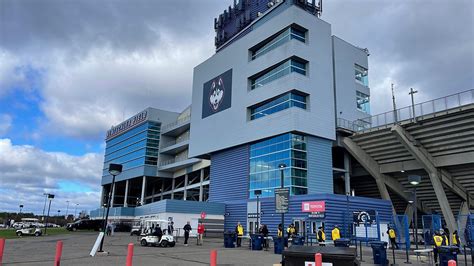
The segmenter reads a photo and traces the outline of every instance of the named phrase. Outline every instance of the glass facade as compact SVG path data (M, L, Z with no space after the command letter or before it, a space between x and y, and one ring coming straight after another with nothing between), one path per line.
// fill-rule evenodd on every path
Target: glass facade
M293 72L300 73L298 74L306 75L306 63L296 59L289 59L277 65L273 68L261 74L256 77L251 79L251 88L252 90L262 86L275 80L285 76Z
M261 47L252 51L252 60L253 60L263 55L276 48L293 39L300 41L304 43L306 40L306 35L304 30L297 29L293 27L291 27L284 30L284 31L267 41L265 41L265 44Z
M300 94L295 92L291 92L280 96L270 101L262 103L250 108L250 119L252 120L260 118L292 107L298 107L306 110L306 96Z
M357 109L365 113L370 114L370 96L358 91L356 91L356 97Z
M287 133L250 145L250 163L249 186L249 198L255 198L254 191L259 190L263 191L261 197L273 197L275 188L281 187L281 171L278 166L282 163L288 165L284 170L284 186L290 188L290 194L293 195L307 194L307 166L306 137L301 135L291 133Z
M361 84L367 87L369 86L368 81L368 70L365 68L359 65L355 64L355 80Z
M103 176L109 175L108 172L108 165L111 163L118 163L123 165L123 170L125 171L132 168L145 165L150 165L155 166L157 165L161 123L157 122L148 121L118 136L106 141L106 146L104 159Z

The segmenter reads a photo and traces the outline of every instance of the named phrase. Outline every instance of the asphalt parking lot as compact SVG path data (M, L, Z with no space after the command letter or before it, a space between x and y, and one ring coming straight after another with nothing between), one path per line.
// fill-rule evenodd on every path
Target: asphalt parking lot
M61 265L125 265L128 243L135 243L133 265L209 265L210 250L215 248L218 252L218 265L271 265L279 263L281 256L274 254L272 248L268 251L250 251L246 245L240 248L228 249L223 248L223 239L204 239L204 246L196 246L196 239L191 239L188 247L183 246L183 239L179 237L177 245L172 248L144 247L140 246L136 236L133 237L126 233L117 233L111 237L107 237L104 246L104 250L109 252L109 256L99 255L90 258L89 254L97 236L96 232L77 232L66 235L35 237L27 237L6 240L4 255L3 259L4 265L49 265L53 265L55 254L56 242L61 239L64 244ZM363 265L371 265L372 253L371 248L363 247ZM401 250L396 253L396 262L402 266L406 260L405 253ZM429 265L426 263L416 263L416 256L410 256L413 265ZM458 260L460 265L464 265L464 257L460 255ZM388 256L391 260L391 251Z

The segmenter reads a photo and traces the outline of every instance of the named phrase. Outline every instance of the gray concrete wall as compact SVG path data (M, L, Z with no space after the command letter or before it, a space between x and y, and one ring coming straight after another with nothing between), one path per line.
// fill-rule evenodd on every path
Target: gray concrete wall
M335 36L332 36L334 48L334 66L335 84L336 106L336 113L337 117L352 121L366 117L371 116L357 109L356 100L356 91L359 91L370 96L370 91L369 87L363 86L355 80L355 63L369 70L368 63L368 57L366 52L359 48ZM369 71L369 79L370 77L370 69Z

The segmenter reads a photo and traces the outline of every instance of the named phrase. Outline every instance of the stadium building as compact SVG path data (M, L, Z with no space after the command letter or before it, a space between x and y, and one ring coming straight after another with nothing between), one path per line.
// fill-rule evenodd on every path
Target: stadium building
M404 186L384 175L370 168L374 163L356 152L348 137L361 130L370 129L377 125L370 113L370 89L368 81L368 50L349 43L331 33L331 25L320 18L322 4L304 0L263 0L247 1L239 0L215 19L215 36L216 53L194 68L191 106L181 113L177 113L149 108L108 131L104 163L102 207L107 196L111 191L113 208L110 213L113 219L128 220L146 217L173 218L178 227L187 220L197 221L201 212L206 212L216 231L232 230L239 220L250 234L254 232L259 224L267 224L273 234L282 219L275 209L275 189L281 187L280 174L284 175L284 187L289 189L289 211L285 217L285 224L293 223L301 233L313 234L321 224L329 231L337 223L345 234L354 229L353 222L363 212L374 226L371 237L379 238L396 213L406 213L410 206ZM122 163L124 168L113 187L107 168L109 163ZM90 213L92 217L101 218L103 208ZM421 170L410 163L405 170ZM419 211L432 211L418 204Z

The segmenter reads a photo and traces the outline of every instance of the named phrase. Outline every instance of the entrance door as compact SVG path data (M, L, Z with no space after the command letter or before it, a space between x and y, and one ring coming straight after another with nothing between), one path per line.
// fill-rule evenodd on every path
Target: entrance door
M248 218L247 230L249 234L253 234L258 233L258 226L257 219L255 218Z
M294 225L297 233L298 234L302 236L306 236L306 221L303 219L294 219L293 222Z

